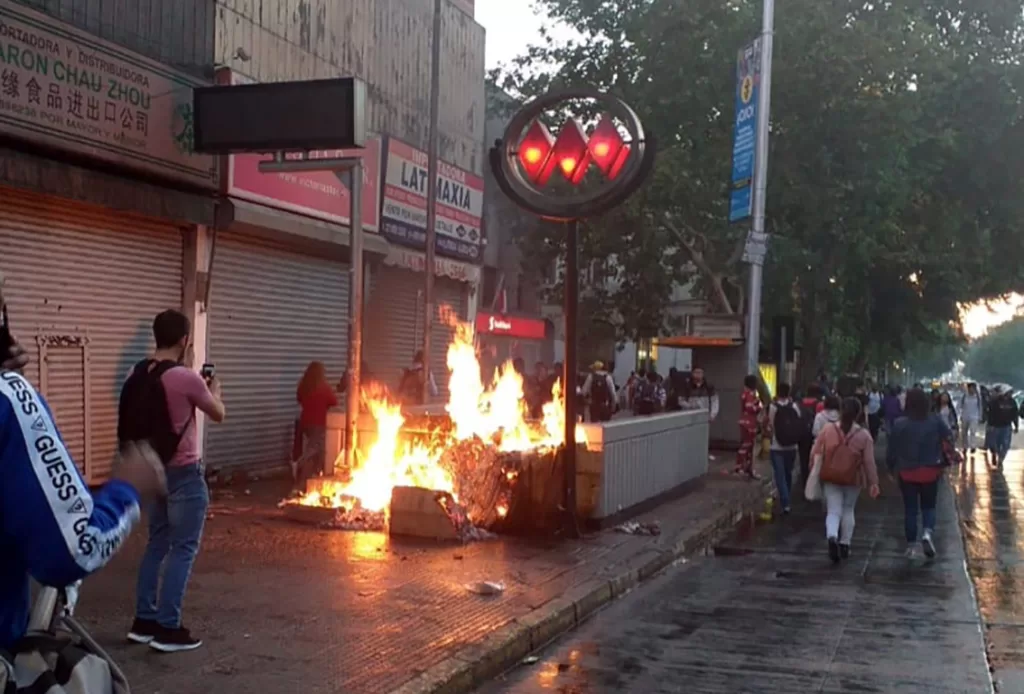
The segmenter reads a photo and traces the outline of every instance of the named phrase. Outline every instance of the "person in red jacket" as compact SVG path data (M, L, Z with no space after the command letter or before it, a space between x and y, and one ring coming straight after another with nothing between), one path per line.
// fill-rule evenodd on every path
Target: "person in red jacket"
M752 479L759 479L753 468L754 451L760 415L763 408L757 390L757 377L749 374L744 380L744 389L741 395L741 412L739 421L740 433L740 447L737 453L734 474L743 474Z

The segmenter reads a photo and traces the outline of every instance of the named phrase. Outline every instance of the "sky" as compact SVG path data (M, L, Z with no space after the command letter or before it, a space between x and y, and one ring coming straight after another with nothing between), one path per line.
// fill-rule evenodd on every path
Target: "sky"
M508 62L526 51L527 45L537 42L539 30L544 21L534 13L532 0L476 0L475 15L476 19L486 30L486 65L489 69ZM565 35L570 33L567 29Z
M1015 293L1004 299L962 307L961 319L964 330L968 337L973 338L981 337L990 329L1007 322L1024 312L1024 296Z

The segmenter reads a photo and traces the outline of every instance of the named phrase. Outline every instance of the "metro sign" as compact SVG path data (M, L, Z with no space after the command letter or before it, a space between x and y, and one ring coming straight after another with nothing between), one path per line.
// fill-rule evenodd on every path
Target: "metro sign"
M525 174L536 185L545 186L556 169L573 185L579 185L592 165L596 165L608 181L616 180L630 154L630 145L623 140L618 128L610 116L604 114L588 138L577 120L570 118L564 123L556 139L542 122L536 119L531 124L518 146L518 160Z

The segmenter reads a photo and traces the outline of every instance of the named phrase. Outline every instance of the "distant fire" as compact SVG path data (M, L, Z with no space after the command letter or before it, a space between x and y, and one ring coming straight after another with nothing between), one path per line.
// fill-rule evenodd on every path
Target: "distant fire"
M446 407L452 427L422 440L409 435L400 405L389 400L386 393L364 391L363 397L376 423L376 439L345 481L332 481L298 499L297 504L358 512L386 514L395 486L412 486L449 493L454 501L467 503L465 513L473 523L505 517L509 511L508 493L520 473L513 467L504 468L502 461L532 452L549 453L564 442L564 409L559 382L552 389L552 400L544 405L541 421L528 420L522 378L507 361L486 384L483 380L474 342L474 330L470 324L455 322L456 334L447 352L450 397ZM583 441L582 430L578 428L577 439Z

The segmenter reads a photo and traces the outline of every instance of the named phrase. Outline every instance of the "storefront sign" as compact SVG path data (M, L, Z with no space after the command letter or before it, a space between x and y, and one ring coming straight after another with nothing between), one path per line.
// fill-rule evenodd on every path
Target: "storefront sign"
M350 226L350 191L333 172L261 173L258 167L260 162L272 158L269 154L240 154L228 156L225 191L227 195L339 224ZM380 138L372 138L363 150L335 150L309 152L308 158L335 158L363 155L363 204L362 213L364 230L374 232L379 231L380 211L380 180L382 145ZM218 82L222 84L248 84L254 81L244 76L225 70L218 73ZM301 158L299 154L288 154L286 158L294 159Z
M479 282L481 273L479 266L435 256L435 275L448 277L457 281L470 283L474 285ZM389 250L384 260L385 264L424 273L426 264L425 255L422 251L413 251L392 245Z
M202 82L7 0L0 0L0 131L16 137L211 188L217 186L217 167L214 157L192 154L192 88Z
M541 320L478 312L476 318L476 329L478 333L513 337L523 339L543 340L546 336L547 328L545 321Z
M421 151L393 138L387 138L383 211L381 221L381 233L393 242L418 249L425 249L426 231L427 155ZM482 217L484 183L482 178L443 162L439 162L437 193L436 253L477 263L482 257L481 221Z

